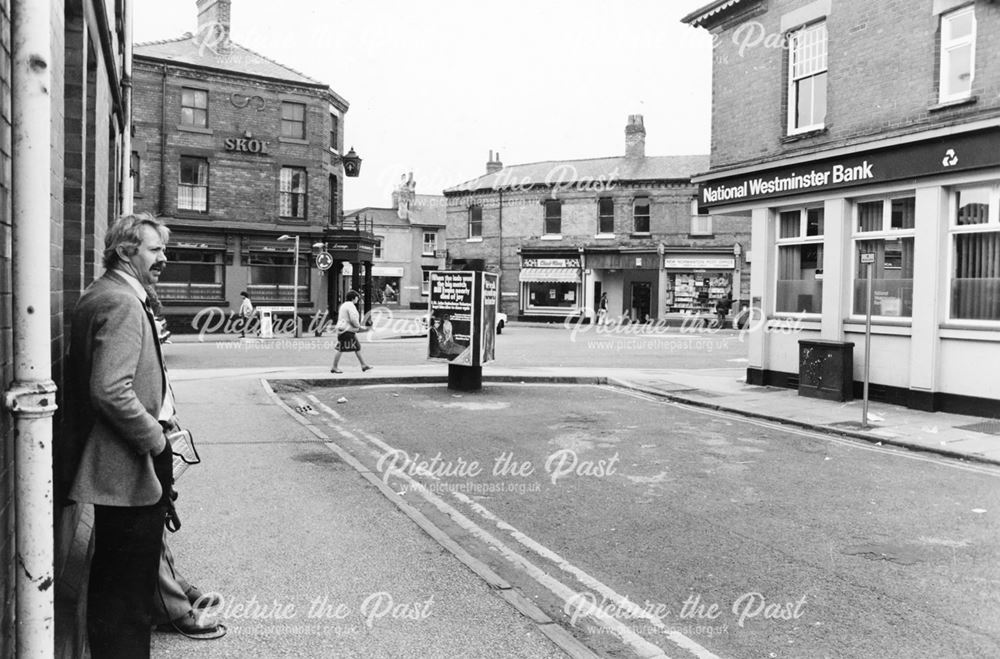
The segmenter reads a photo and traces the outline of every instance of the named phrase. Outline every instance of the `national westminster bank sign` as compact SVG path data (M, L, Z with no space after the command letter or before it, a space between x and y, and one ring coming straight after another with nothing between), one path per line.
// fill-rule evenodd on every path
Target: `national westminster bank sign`
M699 206L704 209L757 200L768 199L869 184L904 180L1000 165L1000 128L994 128L946 136L833 158L823 158L793 166L715 179L699 184Z

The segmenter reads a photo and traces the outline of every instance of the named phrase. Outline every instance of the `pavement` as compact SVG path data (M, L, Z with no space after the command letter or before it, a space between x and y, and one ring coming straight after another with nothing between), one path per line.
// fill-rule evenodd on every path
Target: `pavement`
M439 363L404 366L379 366L363 375L352 362L341 376L330 374L326 366L286 368L183 369L171 371L182 421L195 431L203 463L190 469L178 484L183 529L169 538L180 571L203 590L223 593L224 603L213 612L230 628L226 638L203 643L166 633L154 633L153 656L268 657L524 657L595 656L554 621L453 542L336 445L348 440L310 422L276 398L267 382L283 379L302 380L321 386L355 387L361 384L447 382L447 368ZM744 367L713 369L657 369L510 367L488 364L483 368L483 382L567 382L614 385L672 401L869 442L1000 466L1000 420L919 411L871 402L868 427L861 427L861 400L844 403L801 397L795 390L746 385Z

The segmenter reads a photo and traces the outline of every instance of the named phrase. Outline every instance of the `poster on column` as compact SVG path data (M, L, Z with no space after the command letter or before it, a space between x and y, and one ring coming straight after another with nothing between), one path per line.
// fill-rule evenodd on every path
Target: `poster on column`
M440 271L430 273L428 352L428 359L441 360L454 364L470 366L474 365L473 342L473 312L476 302L475 273L471 271L458 271L454 272Z
M481 316L481 351L479 364L483 364L495 360L495 349L497 318L497 311L499 300L499 276L494 273L483 273L481 303L482 307Z

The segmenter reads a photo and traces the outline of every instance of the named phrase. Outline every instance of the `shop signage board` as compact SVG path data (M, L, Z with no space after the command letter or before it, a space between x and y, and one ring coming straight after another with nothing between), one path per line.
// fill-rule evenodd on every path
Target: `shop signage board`
M580 261L576 258L524 258L522 261L522 268L580 268Z
M664 258L663 268L691 269L732 269L736 266L734 257L724 258L694 257L672 257L668 256Z
M737 203L916 178L1000 166L1000 128L982 130L950 135L868 151L863 151L834 158L821 158L814 161L770 169L763 167L758 171L704 182L699 184L699 206L704 209Z

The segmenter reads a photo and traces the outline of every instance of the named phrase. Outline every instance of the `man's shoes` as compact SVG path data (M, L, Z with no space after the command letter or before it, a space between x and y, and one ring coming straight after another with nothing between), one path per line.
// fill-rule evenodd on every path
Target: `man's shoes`
M184 593L193 608L201 610L217 606L221 603L221 599L218 594L212 593L205 595L196 587L192 586Z
M225 626L215 622L201 622L192 610L185 615L168 623L157 625L157 631L179 633L185 636L205 640L220 638L226 634L227 630Z

